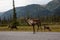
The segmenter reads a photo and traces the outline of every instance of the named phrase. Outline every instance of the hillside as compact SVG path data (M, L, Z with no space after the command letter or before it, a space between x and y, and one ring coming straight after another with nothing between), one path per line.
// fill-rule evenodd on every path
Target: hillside
M56 8L60 6L60 0L54 0L50 2L46 5L46 8L51 11L55 10Z
M59 15L60 17L60 0L54 0L48 3L48 4L44 6L37 4L33 4L21 7L16 7L16 10L17 18L23 18L21 17L25 18L28 17L37 18L43 16L45 17L46 16L58 15L57 16ZM1 17L3 20L5 16L6 19L11 19L13 16L13 9L11 9L7 11L1 16ZM56 14L56 12L57 12L57 13Z
M37 18L39 15L39 17L42 16L48 16L53 14L49 11L49 10L45 8L40 6L41 5L35 4L31 4L33 5L29 5L22 7L16 7L16 10L17 18L26 17L30 16L29 17ZM4 17L7 19L13 16L13 10L12 9L6 12L1 16L3 20Z

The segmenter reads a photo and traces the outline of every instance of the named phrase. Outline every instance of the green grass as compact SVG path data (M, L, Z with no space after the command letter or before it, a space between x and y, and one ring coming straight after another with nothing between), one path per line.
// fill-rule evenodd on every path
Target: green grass
M32 32L33 31L33 27L31 26L18 26L17 25L18 29L17 31L16 29L10 30L11 29L7 27L9 26L3 26L5 27L0 27L0 31L15 31L26 32ZM51 32L60 32L60 25L48 25L51 29L52 31ZM42 31L41 30L40 28L39 32L42 32L44 32L44 31L42 28L42 30ZM35 26L35 30L37 31L37 26ZM48 30L45 30L45 33L46 32L50 32ZM44 28L43 27L43 26L40 27Z

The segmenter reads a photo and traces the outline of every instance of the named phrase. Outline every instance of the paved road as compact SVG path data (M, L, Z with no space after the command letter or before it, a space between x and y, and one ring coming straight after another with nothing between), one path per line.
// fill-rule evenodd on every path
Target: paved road
M56 32L38 32L35 34L34 34L31 32L0 32L0 40L60 40L60 33Z

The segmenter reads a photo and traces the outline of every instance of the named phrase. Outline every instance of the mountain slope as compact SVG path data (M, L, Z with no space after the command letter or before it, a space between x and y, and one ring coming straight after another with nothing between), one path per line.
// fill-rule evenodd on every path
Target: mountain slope
M60 6L60 0L54 0L50 2L49 2L46 7L48 10L52 11L56 9L56 8Z
M53 14L48 10L45 8L44 8L37 4L33 4L31 5L30 5L22 7L18 7L16 8L17 18L25 17L29 16L30 17L37 18L39 16L48 16ZM4 17L7 19L13 16L13 10L12 9L6 12L1 16L3 20Z
M54 10L54 15L59 16L60 16L60 6L58 7Z
M0 11L0 16L3 15L2 11L1 13Z

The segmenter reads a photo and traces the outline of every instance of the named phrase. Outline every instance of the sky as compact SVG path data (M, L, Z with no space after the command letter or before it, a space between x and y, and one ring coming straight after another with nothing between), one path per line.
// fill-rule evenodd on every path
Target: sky
M36 4L45 5L49 2L53 0L14 0L15 2L15 7L19 7L28 5L32 4ZM4 12L9 10L13 8L12 5L12 0L0 0L0 12Z

